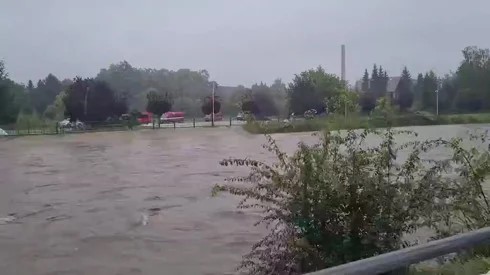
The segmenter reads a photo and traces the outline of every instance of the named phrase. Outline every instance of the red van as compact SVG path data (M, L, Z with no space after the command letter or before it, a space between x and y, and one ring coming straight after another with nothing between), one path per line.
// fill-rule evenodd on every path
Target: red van
M138 122L141 124L148 124L152 123L153 118L153 114L149 112L142 112L138 118Z
M161 121L164 123L178 122L179 123L184 122L185 114L184 112L168 112L164 114L163 114L161 118Z

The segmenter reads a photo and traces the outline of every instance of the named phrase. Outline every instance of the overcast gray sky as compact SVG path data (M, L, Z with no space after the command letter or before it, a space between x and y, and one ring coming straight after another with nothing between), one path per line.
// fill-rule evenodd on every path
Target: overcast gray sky
M460 52L465 46L474 45L486 48L490 47L490 0L484 0L368 0L246 0L82 0L0 0L0 59L4 59L11 78L24 83L29 79L36 80L52 73L61 78L72 78L77 75L85 77L95 76L101 68L125 59L136 67L164 68L176 70L180 68L207 69L213 79L222 85L247 85L262 81L269 83L277 77L289 82L295 73L321 65L329 72L340 74L340 45L345 42L347 50L347 78L352 81L362 76L364 68L371 68L375 62L384 66L391 75L397 75L405 64L413 74L431 69L439 73L445 73L456 68L462 57Z

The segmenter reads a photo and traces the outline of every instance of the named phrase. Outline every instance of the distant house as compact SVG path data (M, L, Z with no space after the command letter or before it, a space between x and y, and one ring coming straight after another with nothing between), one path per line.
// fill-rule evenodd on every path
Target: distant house
M395 99L397 98L396 91L400 82L401 76L396 76L394 77L389 77L387 85L387 97L388 95L391 99ZM359 92L362 92L362 83L363 83L362 79L355 82L355 90ZM412 79L412 85L417 81L413 79ZM368 86L370 86L371 82L370 80L369 82Z
M387 96L392 99L396 101L397 97L396 91L400 82L401 77L399 76L395 76L397 77L389 77L387 85Z

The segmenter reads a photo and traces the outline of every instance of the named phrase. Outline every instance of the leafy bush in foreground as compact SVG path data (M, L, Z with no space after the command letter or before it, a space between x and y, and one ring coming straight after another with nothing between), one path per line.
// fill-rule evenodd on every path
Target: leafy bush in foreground
M261 208L265 216L256 224L265 223L270 229L270 233L252 247L252 251L244 257L240 269L249 274L298 274L317 270L395 250L407 244L403 240L404 234L411 233L421 227L431 227L436 229L439 237L453 232L451 228L462 216L466 223L466 228L471 229L488 225L490 207L486 204L487 198L481 186L489 171L489 154L463 149L462 139L421 141L413 141L402 144L395 144L395 138L400 135L408 135L415 138L416 133L387 129L379 131L363 130L332 133L326 131L315 145L300 143L296 152L290 156L281 151L271 137L267 135L268 143L264 147L277 156L277 163L272 165L251 159L224 159L221 164L227 166L250 166L250 172L247 176L227 179L227 184L215 186L213 193L224 191L243 197L238 208ZM454 153L443 159L437 160L425 159L429 152L443 148L449 149ZM402 159L399 153L402 149L406 157ZM466 206L469 201L474 207Z

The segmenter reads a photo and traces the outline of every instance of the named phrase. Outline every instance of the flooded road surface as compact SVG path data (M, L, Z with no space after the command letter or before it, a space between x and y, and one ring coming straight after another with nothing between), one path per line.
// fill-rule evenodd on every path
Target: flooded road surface
M259 213L238 211L235 207L238 199L224 194L214 199L210 196L212 186L226 177L245 173L234 168L218 166L219 159L230 157L270 158L260 146L265 140L263 136L248 135L238 128L190 129L80 134L61 136L47 136L0 139L0 274L41 274L45 275L92 274L232 274L241 257L265 233L264 229L253 227ZM463 134L469 127L458 126L414 127L425 138L446 137ZM278 142L288 151L292 151L299 140L314 140L309 133L275 135Z

